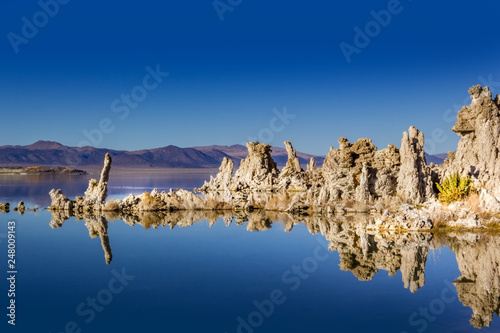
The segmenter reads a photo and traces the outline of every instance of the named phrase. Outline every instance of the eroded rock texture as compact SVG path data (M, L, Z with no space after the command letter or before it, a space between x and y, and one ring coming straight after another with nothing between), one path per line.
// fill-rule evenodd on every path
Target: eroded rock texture
M54 190L56 189L52 189L49 193L49 194L51 198L51 205L50 207L52 211L62 210L71 211L73 210L73 201L72 201L65 196L60 189Z
M112 160L108 152L105 156L103 170L102 168L100 179L99 181L92 179L89 181L89 185L84 195L83 199L84 205L97 205L102 204L105 202L107 195L107 185L109 178L109 172L110 174Z
M312 188L320 188L317 199L316 204L318 206L341 200L353 200L357 198L368 201L373 198L390 196L395 194L397 182L397 173L399 169L400 162L399 151L395 146L391 145L386 148L379 151L373 144L370 139L359 139L352 145L345 137L339 140L339 148L335 150L333 147L327 155L321 170L321 177L318 181L317 186L312 185Z
M272 191L279 173L279 171L275 162L271 156L271 146L265 143L247 142L248 156L241 161L240 165L233 178L232 181L231 189L237 191Z
M456 122L452 130L460 136L460 140L456 152L449 154L441 170L443 175L447 175L456 171L463 175L469 174L475 182L476 186L486 189L488 193L494 196L498 202L500 199L500 98L498 94L493 101L491 92L488 87L484 87L477 85L469 88L469 93L471 97L471 104L462 108L458 113Z
M60 210L73 211L101 211L107 196L107 183L108 183L112 160L109 154L106 153L103 168L101 172L101 176L99 181L92 179L89 182L88 188L85 193L84 197L76 197L74 201L67 198L59 188L58 190L52 189L49 193L51 200L51 204L50 209L54 211Z
M296 152L292 145L288 140L284 142L288 155L287 162L279 174L276 188L294 191L303 191L307 190L306 175L300 165L300 161L296 154Z
M182 189L175 191L171 189L170 191L166 192L164 191L160 192L156 189L152 189L151 193L146 192L138 196L135 196L131 194L121 201L117 199L116 203L118 207L114 207L108 210L119 210L127 212L142 211L161 211L184 210L201 210L205 208L205 204L203 199L192 192ZM105 206L104 210L107 210Z
M381 150L377 149L370 139L359 139L353 145L345 138L339 139L339 149L331 148L321 168L316 168L315 162L312 158L305 172L301 167L295 150L290 142L284 141L288 154L288 160L282 171L278 171L270 155L270 147L264 144L248 143L249 154L231 179L232 163L224 159L217 176L204 184L198 191L205 193L206 201L212 208L214 202L219 202L218 208L246 209L263 208L267 210L274 210L294 212L304 212L310 210L317 212L346 212L343 206L347 203L351 205L348 211L369 211L368 205L379 205L382 200L400 200L396 195L398 188L408 201L422 202L433 195L429 169L425 164L423 148L423 135L413 127L403 139L404 155L393 145ZM389 217L371 225L376 229L395 229L410 230L429 229L433 227L427 216L422 216L413 212L409 214L405 210L388 222ZM400 167L404 161L403 173Z
M368 220L369 222L365 228L372 230L429 230L435 227L428 212L423 210L419 210L408 204L404 204L399 206L396 213L391 214L387 209L380 215Z
M225 191L230 189L233 172L234 165L232 160L226 157L224 157L220 167L219 168L219 172L214 179L211 175L210 181L205 181L204 185L199 190L203 192L210 191Z
M250 192L277 192L281 191L298 192L308 192L304 205L309 207L313 206L320 207L333 204L342 200L356 200L369 202L376 199L395 195L400 162L399 151L395 146L389 145L387 149L378 150L369 139L361 139L352 145L345 137L339 140L340 145L338 150L330 149L322 168L317 169L314 159L311 159L306 172L302 169L295 151L291 143L286 140L285 144L288 154L288 161L280 173L270 154L270 145L255 143L247 143L249 152L248 157L243 160L239 168L231 180L232 165L227 159L223 161L217 176L204 184L198 191L203 192L222 192L228 190L236 201L247 200Z
M426 162L424 150L424 136L422 132L418 131L415 127L411 126L408 132L404 132L401 142L401 147L400 151L401 157L401 165L398 176L398 181L397 192L405 199L417 204L422 203L431 198L434 197L433 184L431 176L431 171Z

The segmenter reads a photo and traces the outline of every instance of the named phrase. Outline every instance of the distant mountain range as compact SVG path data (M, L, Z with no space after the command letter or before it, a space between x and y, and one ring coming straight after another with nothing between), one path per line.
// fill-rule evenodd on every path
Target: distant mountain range
M133 151L115 150L90 147L69 147L56 142L48 141L39 141L33 144L24 146L15 145L0 146L0 166L8 167L23 166L44 166L93 167L102 165L105 155L108 151L113 159L113 165L120 167L143 168L218 168L224 156L230 158L234 161L235 165L239 165L240 161L247 156L247 148L242 145L221 146L217 145L182 148L171 145L159 148ZM286 148L272 147L272 154L273 158L279 166L285 165L287 160ZM313 156L318 166L322 165L325 157L297 152L301 164L305 166ZM443 162L447 154L430 155L426 154L427 162L438 164Z
M63 166L74 167L97 166L102 165L105 154L109 152L113 159L113 166L139 168L218 168L223 158L227 157L232 159L237 166L247 155L247 147L240 145L223 146L217 145L186 148L181 148L171 145L161 148L132 151L115 150L89 147L69 147L56 142L48 141L39 141L33 144L24 146L0 146L0 166L8 167L19 166ZM287 160L286 148L272 147L272 156L278 165L285 165ZM297 152L301 164L306 165L313 156L319 166L323 163L324 156L319 156Z
M448 155L447 153L443 153L431 155L426 153L425 154L427 164L433 163L437 165L440 164L442 164L447 157Z

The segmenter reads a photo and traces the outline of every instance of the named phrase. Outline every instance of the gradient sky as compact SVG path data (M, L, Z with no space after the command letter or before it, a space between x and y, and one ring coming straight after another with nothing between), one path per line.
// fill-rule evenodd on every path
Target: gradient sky
M353 142L359 137L370 137L379 149L390 143L399 146L403 131L413 124L425 134L429 153L439 153L455 149L458 138L450 129L454 125L456 111L469 102L467 89L474 84L490 85L494 95L500 93L500 45L498 41L500 2L491 0L442 2L423 0L402 0L397 7L395 1L305 1L221 0L219 6L227 5L222 22L212 1L161 1L115 2L62 0L57 12L45 22L39 2L6 0L0 15L1 51L0 74L1 145L29 144L41 139L57 141L72 146L83 144L86 138L83 132L98 129L103 119L113 130L93 138L97 146L118 149L155 148L172 144L183 147L216 144L229 145L257 138L277 146L290 139L297 150L324 155L342 135ZM124 117L124 112L112 112L112 102L134 91L140 93L147 66L155 68L158 63L161 71L171 73ZM364 32L368 23L372 37L354 53L349 64L339 46L343 42L354 45L355 26ZM35 16L40 26L37 33L17 44L18 54L12 44L13 33L23 38L23 16L32 23ZM388 24L375 26L372 11L379 12L389 7L394 11ZM285 109L293 116L284 127L275 117L275 112Z

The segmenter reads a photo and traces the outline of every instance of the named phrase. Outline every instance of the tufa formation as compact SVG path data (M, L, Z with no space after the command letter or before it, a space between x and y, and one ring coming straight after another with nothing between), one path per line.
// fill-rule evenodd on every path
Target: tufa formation
M119 211L123 212L230 209L235 211L259 209L311 214L344 214L350 212L381 212L369 224L369 228L380 229L424 230L433 228L433 221L442 216L452 225L467 227L482 227L477 213L460 206L449 208L437 202L434 184L448 175L458 171L462 175L470 175L480 196L480 207L494 215L500 212L500 100L498 94L494 101L488 87L474 86L469 91L472 102L458 111L458 118L453 130L461 137L456 153L450 153L444 164L439 166L427 165L424 150L424 134L412 126L403 134L400 150L390 143L387 148L378 150L370 139L362 138L351 144L346 138L340 138L338 150L331 147L322 166L318 168L312 158L305 171L301 166L295 150L289 141L283 142L289 157L281 172L271 156L271 146L265 143L247 142L248 155L235 172L233 160L224 157L217 175L194 191L203 195L184 190L160 192L155 189L138 196L130 195L122 200L106 201L107 187L111 165L111 156L106 155L100 180L91 180L84 197L78 197L73 201L65 197L60 190L52 190L50 194L52 199L51 210L56 211L82 212L89 211Z

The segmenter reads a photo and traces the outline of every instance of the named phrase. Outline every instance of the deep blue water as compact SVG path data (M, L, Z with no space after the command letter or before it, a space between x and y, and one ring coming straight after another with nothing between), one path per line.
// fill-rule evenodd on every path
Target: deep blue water
M0 267L7 276L7 221L16 221L16 262L18 271L16 285L16 326L7 325L7 316L2 312L2 330L27 332L222 332L478 332L469 322L473 311L459 300L453 282L461 276L453 246L434 240L424 259L426 283L413 293L404 285L400 269L391 277L383 267L393 259L389 257L373 261L379 268L370 281L359 281L359 270L342 270L339 252L328 250L328 242L321 233L312 234L305 223L296 224L289 233L282 222L276 220L269 229L251 232L247 231L248 221L239 226L233 221L228 227L220 218L211 227L205 218L189 226L146 228L139 224L131 226L118 219L108 222L108 236L113 258L110 264L106 264L100 237L91 238L84 220L69 219L59 228L50 228L51 213L47 211L26 212L23 216L13 211L0 215ZM35 184L20 177L6 186L0 186L0 201L10 201L11 205L22 199L30 206L46 204L47 188L60 187L70 196L82 194L86 187L88 177L40 181ZM155 175L143 178L130 176L110 184L110 196L122 197L131 192L129 187L140 188L140 192L157 187L198 187L207 176L177 175L174 181ZM0 285L2 296L2 311L6 313L8 284L4 281ZM486 332L500 332L500 321L495 313L491 326L481 329ZM343 262L355 262L360 258L343 249ZM344 240L357 248L361 241L354 235ZM370 249L367 259L377 256ZM46 193L37 195L39 187Z

